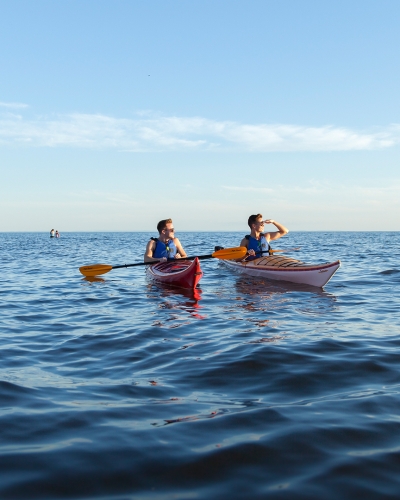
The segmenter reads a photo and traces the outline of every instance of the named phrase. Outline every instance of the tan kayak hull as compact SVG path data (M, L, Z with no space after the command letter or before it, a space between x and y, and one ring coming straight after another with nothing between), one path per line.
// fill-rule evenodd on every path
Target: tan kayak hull
M224 264L238 272L256 277L260 277L273 280L285 281L319 287L323 287L331 278L341 265L339 260L334 262L321 264L308 264L291 258L280 256L267 256L247 262L242 262L224 261Z

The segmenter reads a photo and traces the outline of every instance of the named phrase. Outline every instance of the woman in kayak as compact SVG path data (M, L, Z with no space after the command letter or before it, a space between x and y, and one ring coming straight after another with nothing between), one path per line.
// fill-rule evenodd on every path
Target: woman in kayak
M168 219L162 220L157 224L157 229L159 233L159 238L151 238L146 247L146 250L144 256L144 262L150 263L159 261L163 262L169 259L178 259L187 256L178 238L174 237L174 229L172 219Z
M251 230L250 235L246 235L241 241L240 246L246 247L249 250L245 259L250 260L261 257L265 251L266 254L270 247L268 242L276 240L285 235L290 231L287 228L281 224L271 219L265 220L264 222L262 214L258 214L254 215L251 215L248 220L248 224ZM263 232L265 224L272 224L279 230L275 232Z

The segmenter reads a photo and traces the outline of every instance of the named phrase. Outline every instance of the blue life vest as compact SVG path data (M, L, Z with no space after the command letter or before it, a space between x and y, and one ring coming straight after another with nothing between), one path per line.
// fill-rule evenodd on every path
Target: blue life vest
M245 237L248 241L248 250L252 249L253 250L255 251L256 255L257 258L261 257L267 253L260 253L263 252L267 252L270 248L269 244L264 235L265 234L261 234L259 240L258 240L250 235L248 235Z
M169 259L174 259L177 253L177 249L173 241L174 240L169 240L166 244L162 242L156 238L152 238L152 240L156 242L156 246L153 253L153 257L156 258L160 258L165 257Z

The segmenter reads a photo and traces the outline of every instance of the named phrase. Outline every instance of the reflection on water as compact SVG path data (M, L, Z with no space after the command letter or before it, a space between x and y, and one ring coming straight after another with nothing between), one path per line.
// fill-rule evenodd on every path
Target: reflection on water
M333 295L322 288L311 286L310 285L293 283L285 281L279 281L269 280L259 277L246 276L242 274L238 274L235 284L238 291L243 294L250 295L266 296L269 294L281 294L293 292L302 292L320 296L333 298Z
M161 309L165 309L177 312L178 311L183 311L190 314L191 317L202 320L207 316L201 313L202 306L198 303L202 300L202 292L200 288L188 289L176 287L161 283L148 283L146 287L148 299L157 300L159 303L158 307ZM153 322L153 326L164 326L164 322L158 319ZM167 321L178 318L178 316L171 314ZM182 300L182 298L187 299L189 300Z
M244 310L249 313L258 312L271 312L271 308L275 311L284 310L288 307L296 307L300 309L306 310L317 315L324 313L333 312L337 306L337 301L335 295L322 289L310 286L286 282L276 282L254 277L245 277L239 274L234 281L236 292L235 303L228 306L233 310Z
M194 307L199 307L198 303L201 299L202 292L200 288L190 289L182 288L171 286L162 283L158 283L147 286L157 293L159 297L172 297L176 296L185 297L189 299L186 303L187 306L191 305Z
M84 281L86 281L92 283L98 282L101 283L105 283L106 281L105 279L100 277L94 276L92 277L85 277L81 279Z

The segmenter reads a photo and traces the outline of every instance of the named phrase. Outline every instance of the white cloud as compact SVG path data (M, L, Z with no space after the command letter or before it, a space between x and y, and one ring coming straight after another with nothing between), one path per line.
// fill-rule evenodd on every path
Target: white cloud
M250 192L269 193L273 193L275 190L271 188L256 187L244 186L222 186L223 189L231 191L236 191L247 192L252 191Z
M15 109L19 109L28 108L29 106L29 105L22 103L4 102L0 102L0 107L10 108Z
M368 150L392 147L400 142L400 125L396 124L374 131L357 131L346 128L331 126L314 127L286 124L245 124L229 121L215 121L200 117L153 117L147 112L142 114L136 119L115 118L98 114L74 114L30 120L17 116L6 114L0 120L0 144L15 145L27 145L39 147L71 147L100 149L109 148L134 152L143 151L194 150L280 152L289 151L335 151ZM14 103L14 107L26 107L26 105ZM11 108L13 103L1 103Z
M118 192L107 191L91 190L85 190L77 192L71 192L69 195L74 203L92 205L96 204L101 206L110 205L122 205L131 207L134 206L142 206L142 200L124 193Z
M274 188L268 188L248 186L221 186L224 190L240 192L252 192L261 194L265 193L270 195L269 199L280 200L287 202L294 199L297 204L302 200L318 200L319 204L322 197L325 203L337 204L337 196L339 192L341 201L345 199L354 200L364 200L370 203L382 203L390 201L399 204L399 199L398 194L400 190L400 185L396 182L389 186L381 186L377 185L373 186L334 183L326 181L321 181L311 180L303 185L274 185Z

